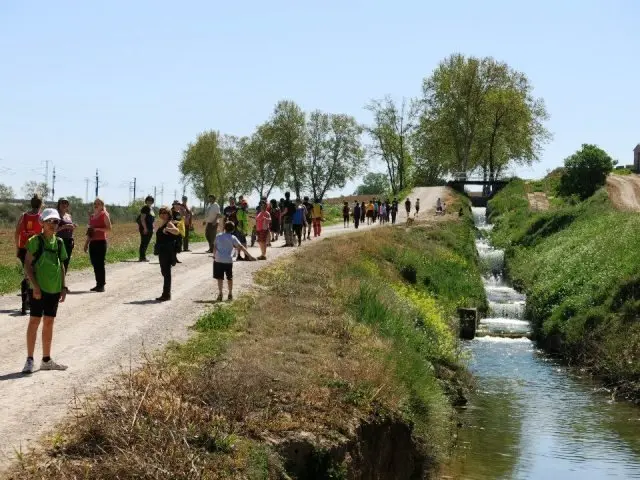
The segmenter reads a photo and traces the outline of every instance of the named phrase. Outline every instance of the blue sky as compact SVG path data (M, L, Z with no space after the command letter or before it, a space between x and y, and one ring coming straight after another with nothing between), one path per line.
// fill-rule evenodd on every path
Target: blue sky
M93 178L97 167L101 173L101 195L109 203L128 201L130 181L137 176L140 195L164 187L164 203L182 190L177 166L184 146L205 129L246 136L269 116L276 101L286 98L297 101L304 109L347 113L366 123L370 117L363 107L370 99L389 94L397 98L419 95L422 81L442 59L453 52L497 58L526 73L551 114L548 126L555 136L534 168L518 170L519 175L539 178L586 142L598 144L622 163L632 163L632 149L640 140L640 3L634 0L474 1L428 2L423 0L367 1L246 1L242 2L115 0L107 2L5 0L0 5L0 183L9 183L19 192L26 179L44 179L44 161L57 168L56 194L85 196L85 178Z

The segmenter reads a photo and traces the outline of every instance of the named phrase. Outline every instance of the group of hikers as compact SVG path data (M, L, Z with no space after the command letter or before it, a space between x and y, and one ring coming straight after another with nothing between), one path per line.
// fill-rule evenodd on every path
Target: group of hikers
M23 265L24 277L21 283L22 314L29 312L30 318L27 330L27 359L22 373L32 373L34 368L34 351L39 324L43 322L42 337L43 355L40 370L66 370L66 366L56 362L51 357L53 324L60 303L64 302L69 290L65 278L75 246L75 232L78 227L72 218L68 199L60 198L55 208L43 208L43 200L36 195L30 200L30 209L20 217L15 232L17 255ZM249 210L247 199L230 197L222 211L214 194L209 196L203 219L208 247L207 253L213 254L213 275L218 287L217 301L223 301L223 286L226 278L228 287L228 301L233 299L233 261L266 260L268 247L282 236L286 247L300 246L304 240L310 240L321 236L324 211L323 205L316 198L312 203L308 197L292 199L289 191L279 201L262 197L255 211ZM139 262L148 262L147 251L155 233L154 253L158 258L163 281L163 292L155 301L163 302L171 299L171 269L180 262L177 255L181 252L189 252L189 234L193 227L194 214L187 204L187 197L174 201L171 207L162 206L155 215L154 208L155 198L147 196L136 220L140 236ZM104 202L96 197L88 222L83 248L89 255L96 283L91 292L104 292L106 283L105 259L112 223ZM346 201L343 207L344 226L348 228L352 217L355 228L366 219L368 224L390 222L395 225L398 211L398 200L394 197L393 201L373 199L368 203L355 201L352 210ZM257 240L261 254L255 259L248 251L248 236L252 247ZM412 205L407 197L405 209L409 218ZM420 212L419 200L415 200L415 216ZM253 230L249 231L250 218L254 220Z
M356 200L350 209L349 204L346 200L343 205L343 225L345 228L349 227L351 220L356 229L366 221L367 225L374 224L378 221L382 224L390 223L396 224L399 203L396 197L391 202L388 198L384 201L375 198L366 203L363 201L360 203ZM405 208L408 218L411 213L411 202L408 197L405 202ZM416 199L415 206L415 215L417 216L420 208L419 199Z

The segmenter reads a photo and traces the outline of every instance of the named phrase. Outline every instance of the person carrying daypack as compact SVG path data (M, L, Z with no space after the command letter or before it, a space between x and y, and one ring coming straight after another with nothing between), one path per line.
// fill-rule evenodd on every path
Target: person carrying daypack
M67 366L54 362L51 358L51 351L53 328L53 324L56 317L59 303L64 302L66 295L64 260L68 259L64 242L56 236L57 227L60 221L60 217L56 209L49 208L43 211L40 218L42 233L31 237L26 245L25 271L32 287L30 294L30 319L27 330L27 360L21 373L28 374L33 373L35 344L40 323L44 316L42 335L42 345L43 355L40 370L66 370Z
M31 209L23 214L18 221L15 232L15 243L17 251L16 257L21 261L24 270L27 251L27 244L29 239L34 236L42 232L42 226L40 222L40 210L42 205L42 201L38 195L34 195L31 199L30 203ZM29 283L25 274L21 284L21 296L22 302L21 313L26 316L26 311L29 306Z

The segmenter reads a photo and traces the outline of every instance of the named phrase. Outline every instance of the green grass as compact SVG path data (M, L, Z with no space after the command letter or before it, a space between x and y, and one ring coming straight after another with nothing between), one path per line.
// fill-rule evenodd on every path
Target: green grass
M548 212L533 214L524 209L522 184L518 182L506 188L491 202L492 214L496 224L493 234L496 243L507 248L508 271L515 284L528 293L527 314L540 338L547 345L562 354L567 361L587 367L626 394L636 397L640 396L640 324L638 320L640 312L640 292L634 286L640 282L640 264L635 255L640 249L640 216L634 213L616 211L612 206L604 188L582 203L567 205Z

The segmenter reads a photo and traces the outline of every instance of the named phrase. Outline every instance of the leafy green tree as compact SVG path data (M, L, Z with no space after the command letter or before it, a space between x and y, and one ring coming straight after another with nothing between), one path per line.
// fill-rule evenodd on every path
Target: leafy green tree
M607 176L614 168L614 161L606 152L595 145L589 144L583 144L581 149L564 160L564 170L560 179L559 193L564 196L569 196L576 195L581 199L589 198L594 192L605 184Z
M403 98L402 102L398 105L388 96L380 100L372 100L366 107L373 115L373 124L366 129L374 141L370 152L384 161L387 167L389 181L394 194L406 188L410 179L410 171L412 162L410 150L411 144L411 137L417 126L416 110L414 106Z
M356 188L355 195L379 195L388 192L390 185L387 173L369 172L363 177L363 183Z
M246 145L250 140L246 137L239 137L232 135L221 135L220 142L225 175L223 180L224 184L223 191L236 198L240 195L248 194L252 188L249 165L243 155Z
M344 187L347 181L355 177L361 170L364 165L365 154L361 141L362 128L352 116L340 114L329 114L318 111L314 111L310 114L307 126L308 139L306 165L312 194L315 199L322 200L328 190Z
M0 184L0 200L4 200L11 199L15 198L15 193L12 187L9 186L4 184Z
M244 144L242 150L242 156L248 168L247 176L251 186L251 190L257 192L260 198L269 196L275 187L284 183L286 165L282 156L278 154L275 143L273 127L268 123L259 126L251 137Z
M226 176L227 172L221 142L221 135L216 131L210 130L199 134L194 143L189 143L183 154L179 167L184 182L189 183L198 198L205 199L211 193L223 199L227 194Z
M419 130L421 151L427 153L434 162L445 167L450 172L467 173L479 167L490 180L505 169L510 162L529 164L537 159L542 145L551 137L543 125L548 116L543 101L532 96L532 87L525 75L490 57L478 58L455 54L442 61L432 75L423 81L422 111Z
M304 160L306 153L306 124L305 113L294 101L284 100L277 103L269 123L273 139L273 146L277 155L282 158L286 166L285 175L285 184L294 190L297 197L301 196L303 189L307 183L308 174Z
M29 199L33 197L36 193L40 198L45 199L49 196L50 190L47 184L48 183L32 181L27 181L22 188L25 199Z

